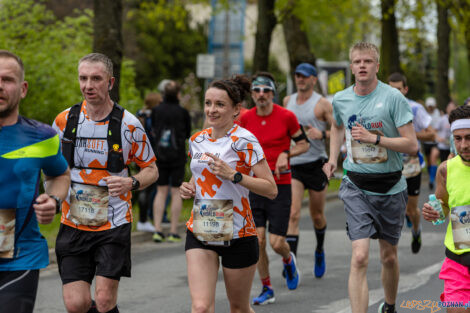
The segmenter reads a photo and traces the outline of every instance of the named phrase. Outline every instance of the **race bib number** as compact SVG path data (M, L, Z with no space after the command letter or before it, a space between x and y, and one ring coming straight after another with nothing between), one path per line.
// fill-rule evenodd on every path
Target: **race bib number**
M402 173L405 178L409 178L417 176L421 172L421 168L420 161L418 157L419 156L412 156L405 154L403 154L403 169Z
M15 239L15 231L16 213L16 209L0 209L0 258L13 258L14 253Z
M379 163L383 163L387 161L388 157L387 149L383 147L377 146L371 143L361 143L353 139L353 138L349 129L346 132L346 144L348 157L353 163L360 164ZM374 134L378 134L382 135L383 134L375 130L369 131Z
M193 232L196 238L201 241L209 243L213 242L221 242L230 241L233 237L233 200L217 200L195 199L193 209Z
M470 248L470 205L461 206L452 208L450 214L450 220L451 218L454 245L456 249L465 249Z
M69 219L77 224L91 226L100 226L107 223L109 194L106 186L94 186L75 183L72 183L70 195L70 214Z

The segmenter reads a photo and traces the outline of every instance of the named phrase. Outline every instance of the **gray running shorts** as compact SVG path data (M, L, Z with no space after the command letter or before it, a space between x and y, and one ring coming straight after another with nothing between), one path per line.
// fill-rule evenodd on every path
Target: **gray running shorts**
M343 201L346 215L346 227L347 233L351 241L365 238L380 239L384 239L392 245L397 245L399 240L404 221L407 199L407 189L401 192L393 195L367 195L355 185L344 178L340 186L339 197Z

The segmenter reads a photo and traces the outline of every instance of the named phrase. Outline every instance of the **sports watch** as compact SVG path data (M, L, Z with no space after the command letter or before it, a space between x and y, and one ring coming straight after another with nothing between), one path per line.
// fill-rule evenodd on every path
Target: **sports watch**
M133 176L131 176L132 182L132 189L130 190L137 190L140 186L140 182Z
M48 196L56 201L56 214L60 213L61 212L61 208L62 200L58 197L54 195L50 195Z
M234 175L232 182L232 183L236 184L240 182L241 181L243 177L242 173L238 172L237 171Z

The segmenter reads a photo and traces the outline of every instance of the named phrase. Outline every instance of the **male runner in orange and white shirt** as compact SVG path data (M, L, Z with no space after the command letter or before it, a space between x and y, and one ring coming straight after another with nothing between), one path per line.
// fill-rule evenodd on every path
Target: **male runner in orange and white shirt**
M72 183L67 198L63 203L61 225L56 244L56 251L60 274L63 285L63 297L67 312L119 312L116 304L119 280L121 276L130 277L131 264L130 257L130 238L132 217L131 190L142 189L154 182L158 177L154 154L144 129L138 119L126 110L123 110L121 125L121 148L117 143L108 149L107 133L113 110L117 105L110 99L109 92L114 84L112 61L103 54L93 53L82 58L78 65L80 89L85 100L82 102L76 129L76 140L72 143L71 176ZM57 115L53 125L64 144L64 133L71 108ZM122 152L121 170L111 173L108 164L108 155L112 150ZM127 166L134 161L141 170L134 177L129 177ZM91 298L90 286L96 273L95 297L96 309Z

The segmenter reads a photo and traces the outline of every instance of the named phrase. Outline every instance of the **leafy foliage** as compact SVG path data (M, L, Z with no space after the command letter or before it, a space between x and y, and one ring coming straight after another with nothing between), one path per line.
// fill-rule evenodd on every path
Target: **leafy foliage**
M75 17L66 17L62 20L58 20L45 6L42 1L26 0L19 1L11 0L1 0L0 5L0 47L11 51L21 57L25 65L25 78L29 84L28 94L22 101L20 105L20 114L50 124L58 113L82 99L77 78L77 65L80 58L91 51L93 31L91 10L78 11ZM138 93L134 86L133 80L135 76L131 61L124 61L121 76L121 95L124 106L130 110L135 110L139 105L138 100ZM131 103L130 108L125 103Z
M195 29L189 28L190 15L183 5L183 1L177 0L169 2L162 0L156 1L142 1L137 8L131 9L128 13L125 27L134 33L137 47L135 55L131 56L135 61L137 75L136 80L137 87L142 91L146 89L155 89L159 82L164 79L182 79L195 70L197 54L206 51L207 43L204 28L201 24Z

